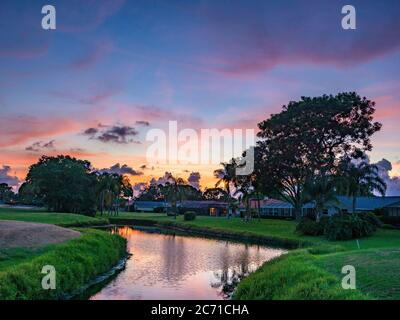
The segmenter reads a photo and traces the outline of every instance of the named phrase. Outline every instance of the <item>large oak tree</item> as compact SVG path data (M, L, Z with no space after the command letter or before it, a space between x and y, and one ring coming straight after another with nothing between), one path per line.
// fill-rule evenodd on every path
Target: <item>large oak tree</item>
M96 211L96 196L95 189L97 181L96 175L91 172L91 166L90 162L73 158L74 157L60 155L55 157L42 156L37 163L31 166L27 175L26 183L31 185L36 195L51 211L80 213L93 215Z
M381 124L373 121L373 115L375 111L375 103L354 93L353 92L335 95L325 95L318 97L302 97L300 101L291 101L288 105L284 106L282 112L273 115L268 119L258 124L260 131L257 136L261 139L257 144L255 170L267 193L272 193L289 202L294 206L297 219L301 214L301 209L306 199L304 190L306 183L309 179L318 175L334 174L342 157L358 157L365 152L372 149L370 137L381 128Z

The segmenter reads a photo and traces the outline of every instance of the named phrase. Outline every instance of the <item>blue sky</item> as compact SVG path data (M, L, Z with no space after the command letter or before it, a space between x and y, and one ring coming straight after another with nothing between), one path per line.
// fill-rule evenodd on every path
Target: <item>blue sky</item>
M97 167L110 167L119 161L136 169L145 163L144 155L146 145L143 141L148 128L166 128L168 120L177 120L181 128L256 128L258 122L267 118L291 100L298 100L302 96L315 96L353 90L377 102L376 119L383 123L383 129L374 138L374 151L370 154L372 161L387 158L393 165L392 175L399 175L400 79L400 1L351 1L357 12L357 30L341 29L341 9L348 1L236 1L218 0L197 1L171 0L115 1L73 0L51 1L57 12L57 30L46 31L41 28L41 9L48 1L5 0L0 5L0 165L10 165L12 174L22 178L30 164L42 154L70 153L88 159ZM138 132L132 142L124 144L87 138L83 131L100 124L111 127L116 125L132 127ZM159 167L155 172L146 172L134 179L148 179L172 168ZM212 167L190 169L200 171L205 182L212 180ZM43 148L50 140L52 148ZM138 125L137 121L150 124ZM36 148L28 148L36 143Z

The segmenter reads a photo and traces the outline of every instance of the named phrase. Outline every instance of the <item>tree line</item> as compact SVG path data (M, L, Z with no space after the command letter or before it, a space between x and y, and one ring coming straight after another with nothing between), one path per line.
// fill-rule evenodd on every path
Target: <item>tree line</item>
M226 201L233 207L238 199L245 205L247 214L250 215L250 199L258 199L258 214L260 214L260 200L265 197L280 199L292 204L297 220L301 217L302 206L310 201L314 201L317 221L328 204L334 202L337 195L346 195L353 198L353 213L356 209L356 196L371 195L375 192L385 195L386 185L379 176L377 167L367 162L366 153L372 150L371 137L382 128L382 124L374 121L375 103L353 92L316 97L303 97L298 101L292 101L283 107L281 112L273 115L258 124L258 140L254 149L254 172L245 176L237 175L237 168L246 164L246 151L238 158L222 164L222 168L215 170L214 175L218 180L214 188L206 189L204 193L191 186L183 179L170 176L164 184L149 184L137 199L142 200L169 201L175 213L178 202L184 200L215 200ZM50 210L88 214L94 214L96 210L114 212L118 209L125 199L132 196L132 188L127 177L110 173L103 173L93 170L90 162L66 156L51 157L43 156L38 162L30 167L26 180L19 190L20 198L27 201L42 203ZM0 196L4 198L10 192L6 186L0 187Z
M51 211L85 214L86 215L95 215L98 209L102 214L106 211L110 214L117 214L121 204L133 195L132 187L127 176L114 173L101 172L94 170L89 161L77 159L69 156L60 155L55 157L42 156L37 163L30 166L25 182L21 185L18 195L18 199L21 203L41 205L45 206Z

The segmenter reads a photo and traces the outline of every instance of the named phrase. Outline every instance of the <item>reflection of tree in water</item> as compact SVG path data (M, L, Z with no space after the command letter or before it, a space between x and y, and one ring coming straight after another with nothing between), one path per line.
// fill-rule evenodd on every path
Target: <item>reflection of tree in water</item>
M246 244L244 248L240 254L237 259L238 266L230 267L229 254L224 255L221 257L222 263L222 270L215 271L213 274L216 279L216 281L211 282L211 287L216 289L221 288L220 295L225 299L229 298L233 292L234 289L241 280L251 272L254 271L254 265L251 264L249 250L249 248Z
M233 292L235 288L242 279L250 273L248 266L237 266L213 272L215 279L217 280L211 283L211 287L216 289L220 288L222 290L218 293L225 299L229 298Z
M161 253L163 257L162 261L164 265L162 269L162 278L167 280L169 282L175 282L179 280L183 279L186 274L185 265L185 261L187 261L185 243L185 239L181 237L173 235L167 235L163 243L163 249Z

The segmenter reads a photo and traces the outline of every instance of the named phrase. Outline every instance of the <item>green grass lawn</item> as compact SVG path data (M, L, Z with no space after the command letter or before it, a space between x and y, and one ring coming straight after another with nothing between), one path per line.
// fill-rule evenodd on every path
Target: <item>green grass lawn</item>
M373 298L384 299L400 299L400 247L389 249L372 249L339 253L324 255L317 258L316 265L339 277L343 276L340 272L341 268L346 265L351 265L355 267L356 271L356 285L359 290Z
M65 227L72 226L99 225L108 223L108 219L104 218L91 217L82 215L66 213L57 213L45 211L35 210L14 209L4 208L0 208L0 220L12 220L30 222L44 223L49 224L54 224Z

